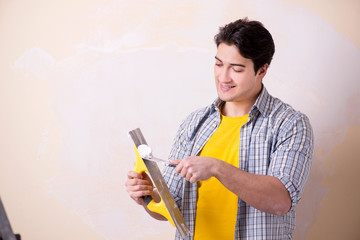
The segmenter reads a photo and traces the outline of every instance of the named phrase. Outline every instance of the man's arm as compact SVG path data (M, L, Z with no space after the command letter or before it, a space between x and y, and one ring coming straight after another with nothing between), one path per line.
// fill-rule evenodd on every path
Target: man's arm
M292 203L289 193L281 181L277 178L272 176L251 174L241 170L225 162L217 160L218 166L214 170L214 175L224 186L237 195L245 202L259 210L279 216L285 215L290 210Z
M292 202L289 194L287 190L280 180L275 177L262 175L251 174L241 170L223 161L214 158L194 156L181 160L173 160L172 163L178 163L176 170L179 174L190 182L203 181L208 179L213 176L215 177L227 188L248 204L262 211L279 216L286 214L291 207Z
M197 181L202 181L214 176L227 188L238 196L248 204L260 210L271 214L280 215L286 214L290 209L292 205L296 204L299 200L309 172L313 147L313 138L312 129L305 115L300 115L300 117L296 116L295 120L289 122L287 126L280 129L275 150L270 157L270 165L268 171L268 175L259 175L248 173L225 162L214 158L197 156L171 161L177 164L176 171L187 180L193 183Z

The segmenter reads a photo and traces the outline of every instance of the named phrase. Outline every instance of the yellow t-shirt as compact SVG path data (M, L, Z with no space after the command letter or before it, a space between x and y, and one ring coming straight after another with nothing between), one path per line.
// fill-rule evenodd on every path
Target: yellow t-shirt
M198 195L196 213L194 240L220 240L234 239L238 202L238 197L224 186L214 177L213 177L205 181L198 181ZM248 121L248 115L240 117L228 117L221 115L221 122L218 128L205 145L199 155L216 158L224 161L234 166L239 167L239 151L240 129Z

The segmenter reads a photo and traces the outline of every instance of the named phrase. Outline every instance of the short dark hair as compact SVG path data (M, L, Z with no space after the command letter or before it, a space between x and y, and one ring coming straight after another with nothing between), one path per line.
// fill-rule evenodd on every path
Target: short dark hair
M220 27L219 32L214 38L215 42L218 48L220 43L225 43L229 45L235 45L238 49L240 54L244 57L252 60L254 64L255 75L259 69L266 64L270 64L272 58L275 51L275 47L273 39L269 31L265 28L261 22L257 21L249 21L247 17L230 23L222 27Z

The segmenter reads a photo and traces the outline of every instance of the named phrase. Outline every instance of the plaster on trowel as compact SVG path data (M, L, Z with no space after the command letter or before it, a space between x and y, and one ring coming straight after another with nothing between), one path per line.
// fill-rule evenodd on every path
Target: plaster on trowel
M138 146L137 149L141 158L144 159L151 161L154 161L158 163L161 163L167 166L174 167L177 165L175 164L173 164L168 161L155 157L152 154L152 148L145 144L142 144Z

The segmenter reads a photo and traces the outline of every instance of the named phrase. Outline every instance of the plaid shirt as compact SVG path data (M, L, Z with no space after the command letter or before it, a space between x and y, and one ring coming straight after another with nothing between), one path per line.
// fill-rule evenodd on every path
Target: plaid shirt
M274 176L282 182L288 191L292 200L292 206L288 213L283 216L277 216L257 210L243 201L239 197L238 204L237 219L235 229L235 239L262 239L266 240L275 239L292 239L292 232L295 226L295 205L299 202L310 168L313 149L313 135L311 126L307 117L276 98L272 97L263 86L262 90L250 112L248 122L241 128L239 152L239 168L249 173ZM224 103L218 98L213 104L190 114L181 125L177 133L169 158L174 159L181 159L191 156L198 155L205 144L216 130L221 120L219 107ZM192 184L179 176L170 166L164 169L164 177L175 200L182 212L185 220L189 227L191 233L185 240L193 239L196 215L197 183ZM178 231L175 239L181 239Z

